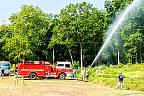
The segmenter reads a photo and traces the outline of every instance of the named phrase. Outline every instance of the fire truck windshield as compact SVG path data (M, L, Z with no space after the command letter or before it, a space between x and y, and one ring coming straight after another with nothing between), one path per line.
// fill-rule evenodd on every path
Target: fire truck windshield
M65 64L65 67L70 68L70 64Z

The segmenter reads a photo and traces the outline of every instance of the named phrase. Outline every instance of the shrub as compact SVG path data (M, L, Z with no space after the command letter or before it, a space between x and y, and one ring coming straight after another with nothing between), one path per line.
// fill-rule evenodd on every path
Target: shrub
M124 65L125 64L119 63L118 66L120 68L122 68Z
M108 68L107 67L106 65L102 65L97 68L101 70Z
M73 63L73 67L77 69L78 69L78 68L80 64L80 62L78 61L76 62L75 60Z

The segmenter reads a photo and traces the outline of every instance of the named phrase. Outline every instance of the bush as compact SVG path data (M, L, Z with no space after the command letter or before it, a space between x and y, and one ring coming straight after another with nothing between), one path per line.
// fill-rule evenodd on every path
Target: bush
M125 64L119 63L118 66L120 68L122 68L124 65Z
M107 66L106 65L102 65L97 68L100 70L102 70L107 68Z
M110 68L117 68L117 65L109 65Z
M75 60L73 63L73 67L77 69L78 69L80 62L78 61L76 62Z

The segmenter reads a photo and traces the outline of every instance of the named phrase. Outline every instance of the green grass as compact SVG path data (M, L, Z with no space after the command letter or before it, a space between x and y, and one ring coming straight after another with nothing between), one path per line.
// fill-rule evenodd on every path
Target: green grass
M122 72L125 78L124 77L124 81L123 88L128 90L131 89L131 90L144 91L144 64L129 64L125 65L121 64L119 65L111 65L108 67L104 65L91 68L90 71L89 81L93 82L94 83L105 84L103 85L114 87L117 85L117 75L121 72ZM80 68L78 71L79 74L80 70Z

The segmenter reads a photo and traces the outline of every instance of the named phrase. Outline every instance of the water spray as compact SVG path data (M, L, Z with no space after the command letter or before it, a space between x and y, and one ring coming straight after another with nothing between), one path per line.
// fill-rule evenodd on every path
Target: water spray
M127 7L126 8L122 14L120 16L122 17L118 18L119 19L115 21L114 24L115 24L112 30L110 30L111 33L109 35L106 39L103 45L96 56L91 65L89 69L91 68L100 55L104 49L108 44L112 37L113 37L114 33L116 33L118 28L120 28L118 27L122 25L121 24L125 21L126 17L132 10L135 6L141 2L141 0L135 0Z

